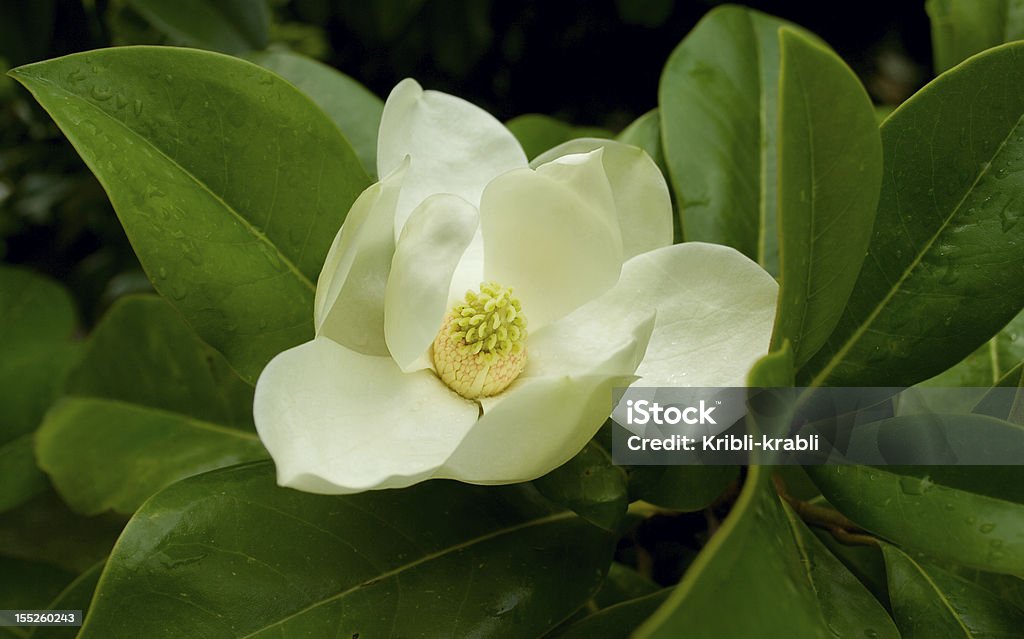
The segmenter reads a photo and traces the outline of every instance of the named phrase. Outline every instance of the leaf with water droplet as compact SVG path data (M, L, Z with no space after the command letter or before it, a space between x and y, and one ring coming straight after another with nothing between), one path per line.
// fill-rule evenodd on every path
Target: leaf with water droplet
M293 86L271 73L239 59L190 49L166 47L134 47L97 50L26 66L12 72L48 110L104 186L146 273L166 273L153 283L217 350L222 351L247 380L254 381L271 356L313 337L311 310L317 278L343 213L370 182L356 156L333 122ZM99 99L108 95L145 96L146 108L129 116L110 99ZM239 125L239 134L228 140L222 135L221 117L210 117L211 111ZM93 74L75 84L67 80L68 73L91 63ZM186 239L218 247L200 259ZM252 161L273 147L274 160L265 164ZM288 237L295 232L309 239L296 246ZM246 328L235 332L224 330L229 323ZM257 331L257 316L266 322L266 330Z
M1024 308L1024 226L1016 223L1024 196L1024 171L1007 172L1003 179L996 179L998 170L1024 151L1024 145L1016 140L1024 129L1024 41L992 49L941 75L891 114L881 126L885 170L872 243L842 318L825 345L799 373L797 382L806 385L857 386L909 386L942 372L981 346ZM878 346L895 336L905 340L906 347L883 362L872 360ZM971 145L960 145L959 131L971 130ZM918 319L908 329L901 315ZM998 291L998 295L979 295L977 291Z
M426 482L406 489L337 496L314 495L277 486L274 465L268 462L238 466L185 479L150 499L127 526L108 563L80 639L119 639L167 636L166 627L187 628L192 636L219 636L229 626L234 636L291 635L330 627L330 636L351 637L471 636L479 627L495 638L541 637L585 604L599 588L614 548L614 537L541 497L530 485L480 487L446 481ZM179 562L173 571L165 568L166 561ZM195 615L198 608L213 614ZM399 590L402 604L394 607Z
M884 543L882 547L886 563L893 616L903 639L933 639L944 638L969 639L975 637L1015 637L1024 626L1024 611L1000 599L993 593L959 576L919 559L915 559L893 546Z

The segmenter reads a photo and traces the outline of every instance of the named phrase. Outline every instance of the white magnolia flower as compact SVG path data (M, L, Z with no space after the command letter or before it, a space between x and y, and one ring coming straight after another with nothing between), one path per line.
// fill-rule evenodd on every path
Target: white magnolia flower
M257 382L254 413L259 434L277 464L279 484L311 492L340 493L407 486L433 477L480 484L512 483L537 478L567 461L589 441L611 411L612 388L627 386L741 386L751 365L767 351L777 298L777 283L757 265L729 247L696 243L673 245L669 190L654 162L640 149L607 140L577 140L553 149L529 164L519 143L499 121L467 101L404 81L389 95L379 130L378 181L357 199L330 250L316 288L314 340L275 356Z

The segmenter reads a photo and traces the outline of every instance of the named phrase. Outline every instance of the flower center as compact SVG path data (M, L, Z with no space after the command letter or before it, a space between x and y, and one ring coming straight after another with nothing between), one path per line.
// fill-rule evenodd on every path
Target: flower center
M433 345L433 360L438 376L453 390L469 400L494 395L504 390L521 374L526 362L526 318L523 314L520 301L512 295L512 289L493 283L482 283L479 292L467 291L464 302L455 305L447 314Z

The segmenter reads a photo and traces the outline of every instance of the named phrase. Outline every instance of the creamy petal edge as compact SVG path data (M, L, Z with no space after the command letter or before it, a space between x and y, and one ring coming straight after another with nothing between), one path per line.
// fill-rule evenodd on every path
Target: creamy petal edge
M372 489L405 487L429 478L442 466L477 422L480 406L453 393L428 370L404 374L390 358L368 356L350 350L322 336L278 355L268 364L257 382L254 405L254 417L258 433L276 463L279 484L305 491L327 494L348 494Z
M378 175L387 175L408 155L411 159L409 174L397 207L395 222L396 240L409 215L426 197L439 193L456 194L478 207L484 189L494 178L508 171L528 166L526 156L517 140L503 124L484 110L463 99L436 91L425 90L413 79L405 79L393 89L385 104L378 136Z
M507 173L493 180L485 190L480 209L484 251L484 278L515 289L533 330L558 319L611 288L618 279L621 268L622 243L609 184L598 152L550 165L540 171L524 169Z
M354 203L333 242L318 279L314 305L314 323L317 335L326 335L342 344L371 355L387 354L383 326L384 289L394 250L393 223L395 208L407 169L407 162L403 161L393 172L364 191Z
M531 162L531 167L537 168L568 155L592 152L602 148L604 166L614 196L618 220L622 235L624 259L656 249L671 245L673 241L673 215L669 190L664 177L654 160L640 148L612 140L596 138L581 138L563 143L541 154Z
M429 197L413 212L405 226L395 251L385 295L384 324L386 341L392 357L402 370L407 372L431 367L426 354L439 330L449 306L449 293L454 272L478 228L479 215L475 207L458 196L441 194Z

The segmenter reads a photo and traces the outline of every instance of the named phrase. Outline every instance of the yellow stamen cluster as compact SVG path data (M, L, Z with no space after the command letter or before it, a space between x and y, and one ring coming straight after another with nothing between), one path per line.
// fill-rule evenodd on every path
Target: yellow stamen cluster
M449 311L433 344L433 358L436 372L445 383L456 392L469 399L492 396L504 390L521 374L526 362L526 318L523 314L520 301L512 295L512 289L493 283L482 283L478 293L467 291L464 302L457 304Z

